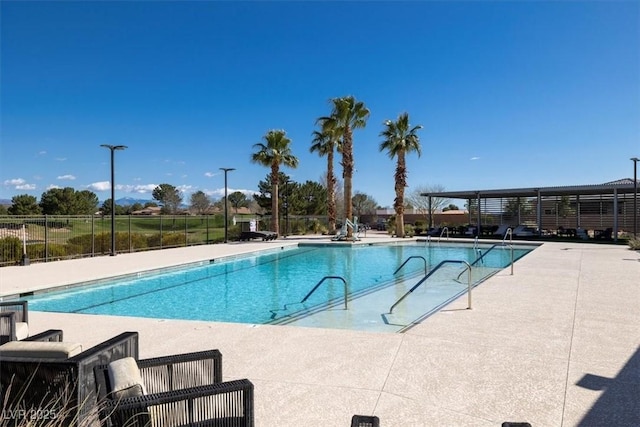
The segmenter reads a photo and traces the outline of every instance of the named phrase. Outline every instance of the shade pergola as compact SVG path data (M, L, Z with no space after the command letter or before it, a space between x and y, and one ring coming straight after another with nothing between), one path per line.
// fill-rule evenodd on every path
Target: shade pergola
M542 234L545 228L552 229L555 223L556 229L560 223L573 225L577 228L584 226L595 228L611 228L615 240L620 230L621 218L625 227L636 224L638 214L631 205L637 190L632 179L624 179L597 185L540 187L436 192L421 193L422 196L429 198L429 206L432 206L432 198L468 200L469 223L475 225L480 229L485 222L490 224L526 221L537 225L538 234ZM432 226L432 215L429 214L429 225Z

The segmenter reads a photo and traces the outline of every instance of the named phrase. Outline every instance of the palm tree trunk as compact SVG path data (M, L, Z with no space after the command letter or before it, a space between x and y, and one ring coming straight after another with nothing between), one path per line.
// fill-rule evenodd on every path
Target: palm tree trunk
M327 159L327 202L328 224L328 230L330 234L335 234L336 230L336 211L335 188L336 180L334 174L333 162L334 154L332 149L328 154Z
M272 190L271 194L272 200L271 207L272 205L271 227L271 231L279 234L279 212L278 208L279 194L278 178L279 172L279 168L276 166L272 166L271 180L272 182Z
M343 140L342 150L343 168L344 192L345 218L351 220L353 212L352 205L352 180L354 164L353 159L352 134L351 128L349 126L345 126ZM353 234L353 230L347 226L347 239L351 238Z
M396 237L405 237L404 222L404 191L406 184L406 172L405 155L404 151L399 151L397 155L397 167L395 177L395 190L396 196L394 205L396 214Z

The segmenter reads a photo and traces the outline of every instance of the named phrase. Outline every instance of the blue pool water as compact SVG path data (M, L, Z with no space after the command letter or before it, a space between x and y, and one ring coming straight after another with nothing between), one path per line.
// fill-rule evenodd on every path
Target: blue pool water
M295 306L294 312L313 309L344 298L344 283L340 280L328 279L302 304L298 304L316 284L326 276L339 276L345 280L351 298L378 288L393 286L402 279L415 282L424 276L425 259L429 270L444 260L464 260L471 263L479 256L477 250L457 244L445 245L410 242L405 244L337 246L333 245L302 245L298 247L284 248L245 256L224 258L201 265L153 274L146 274L85 286L80 286L63 291L38 294L27 298L31 309L41 311L133 316L154 318L202 320L262 324L276 321L292 314L292 309L282 310L287 306ZM496 248L487 252L481 264L484 271L496 271L510 264L510 250ZM531 249L514 249L515 260ZM393 272L412 256L416 258L409 260L397 275ZM456 276L455 271L449 274L448 281Z

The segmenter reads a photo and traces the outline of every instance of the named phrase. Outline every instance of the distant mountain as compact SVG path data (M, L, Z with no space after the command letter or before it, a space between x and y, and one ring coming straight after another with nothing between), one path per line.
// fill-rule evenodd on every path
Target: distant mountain
M116 199L115 202L117 205L124 206L130 206L137 203L144 205L145 203L154 202L153 200L145 199L137 199L129 197L123 197L125 198Z
M11 206L12 204L12 203L11 199L0 199L0 205Z

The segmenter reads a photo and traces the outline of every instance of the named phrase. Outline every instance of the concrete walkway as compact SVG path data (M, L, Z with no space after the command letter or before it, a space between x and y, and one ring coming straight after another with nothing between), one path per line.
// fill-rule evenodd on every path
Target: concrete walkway
M383 427L414 426L498 426L505 421L528 421L534 426L640 426L640 254L624 246L566 243L546 243L516 263L513 277L507 268L473 290L473 310L466 310L466 297L461 298L404 334L366 332L286 326L274 326L30 312L30 328L34 333L49 328L63 329L66 341L81 342L85 349L125 330L139 331L141 358L214 348L224 355L224 379L248 378L255 384L256 420L257 427L281 427L305 425L349 426L352 414L377 414ZM298 243L289 239L272 242L234 243L75 260L0 269L0 295L13 295L38 289L218 257L224 255ZM363 241L384 239L371 235Z

